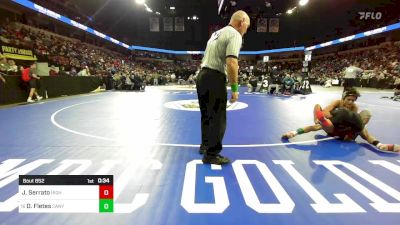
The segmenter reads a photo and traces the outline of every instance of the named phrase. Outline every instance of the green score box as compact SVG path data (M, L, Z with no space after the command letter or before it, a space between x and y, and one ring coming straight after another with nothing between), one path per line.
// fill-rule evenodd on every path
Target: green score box
M113 212L113 199L100 199L99 202L99 211L100 213L104 213Z

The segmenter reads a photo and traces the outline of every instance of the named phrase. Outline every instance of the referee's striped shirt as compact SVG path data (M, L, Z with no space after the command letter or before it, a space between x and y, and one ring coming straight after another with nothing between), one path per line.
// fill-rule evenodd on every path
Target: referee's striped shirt
M358 74L360 74L364 71L363 70L359 68L354 66L351 66L346 68L344 78L350 78L354 79L357 78Z
M201 68L205 67L219 71L224 74L226 74L226 58L231 57L238 58L239 56L240 49L242 45L242 37L240 33L231 26L229 25L213 33L209 40L208 39L207 46L202 61Z

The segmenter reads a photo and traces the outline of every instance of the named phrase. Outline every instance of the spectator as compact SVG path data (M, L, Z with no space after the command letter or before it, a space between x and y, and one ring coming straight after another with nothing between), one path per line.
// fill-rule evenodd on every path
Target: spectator
M58 71L57 73L55 66L53 64L50 68L49 72L49 76L57 76L58 75Z
M294 87L295 81L288 72L285 77L282 81L282 93L285 94L291 94L289 95L293 94Z
M12 75L16 75L18 73L18 69L17 65L16 65L14 60L8 60L8 67L9 65L7 72L7 74Z
M187 81L189 85L193 85L194 83L194 79L193 74L191 74L188 79Z
M62 76L66 76L67 75L66 71L65 71L63 66L62 65L59 69L58 75Z
M78 74L78 76L90 76L91 75L89 70L88 66L85 66Z
M172 73L170 77L171 77L171 82L174 83L175 83L176 79L176 77L175 73Z
M72 67L69 74L71 76L76 76L77 74L75 67Z
M4 77L0 74L0 80L4 83L6 83L6 81Z
M7 74L7 72L9 68L9 66L6 58L5 57L0 55L0 72L5 73L3 74Z
M153 85L156 86L158 85L159 75L157 72L153 74Z
M250 78L247 84L248 90L248 92L255 92L257 87L257 79L254 75L250 75Z

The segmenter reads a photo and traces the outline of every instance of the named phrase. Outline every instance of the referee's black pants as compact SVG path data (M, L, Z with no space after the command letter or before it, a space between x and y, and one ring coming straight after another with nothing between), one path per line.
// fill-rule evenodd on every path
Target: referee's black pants
M352 88L356 85L356 79L354 78L344 78L344 82L343 85L344 89L343 92L347 91Z
M201 121L202 147L206 147L206 156L217 156L222 149L222 141L225 133L226 125L226 112L227 98L226 75L218 71L206 68L203 68L198 75L196 83L197 92L201 114Z

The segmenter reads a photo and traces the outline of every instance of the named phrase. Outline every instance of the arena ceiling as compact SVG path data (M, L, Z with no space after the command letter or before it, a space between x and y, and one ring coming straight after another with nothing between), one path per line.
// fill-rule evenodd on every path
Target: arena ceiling
M148 7L152 9L153 13L146 12L145 7L136 4L134 0L62 0L64 6L75 9L77 13L86 15L89 23L89 17L94 27L100 30L130 44L179 50L185 49L192 50L200 50L204 47L209 35L209 24L227 24L230 13L237 9L243 9L251 15L252 20L252 26L245 38L245 44L244 48L250 50L307 45L318 43L358 32L376 28L385 24L399 21L398 7L400 0L312 0L304 7L298 7L298 0L235 0L235 6L230 2L233 0L226 0L221 15L217 14L217 0L145 0ZM181 16L185 18L185 32L161 32L155 33L149 31L149 18L155 16L161 17L170 16ZM257 17L280 17L280 30L279 34L267 33L256 33L256 24ZM360 11L382 13L382 18L378 20L360 20ZM285 11L296 6L298 8L289 16ZM187 19L195 15L201 19L195 21ZM170 10L171 6L175 6L175 10ZM161 16L154 13L159 11Z

